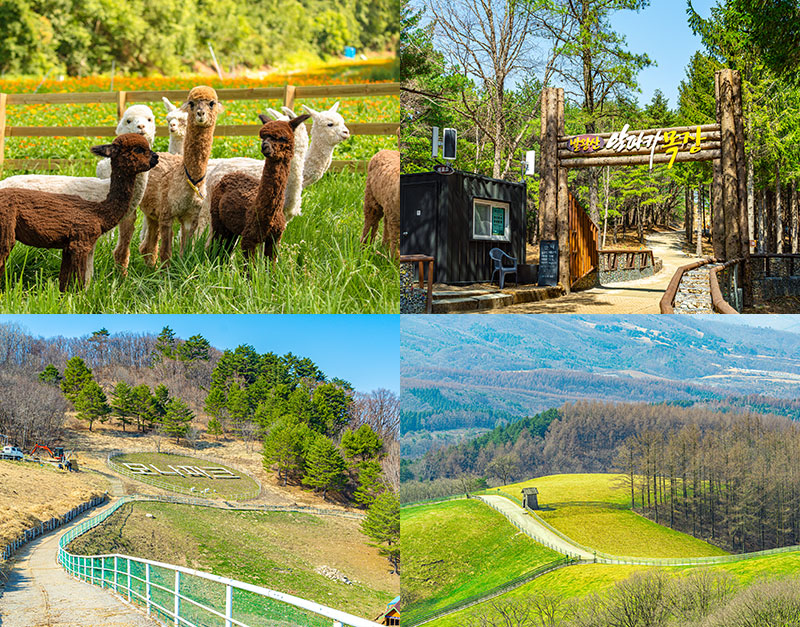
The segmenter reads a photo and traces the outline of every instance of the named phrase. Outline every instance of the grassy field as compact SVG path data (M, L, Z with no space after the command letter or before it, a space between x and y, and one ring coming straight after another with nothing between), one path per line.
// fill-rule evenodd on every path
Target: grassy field
M162 470L170 471L169 466L185 465L202 467L212 466L228 468L238 479L215 479L203 477L183 477L175 475L150 475L142 476L141 480L146 483L153 480L183 489L189 489L194 488L198 495L204 494L211 498L226 498L248 492L258 490L258 485L253 479L234 469L228 467L221 463L216 463L188 456L170 455L151 453L130 453L114 457L113 461L120 466L126 463L153 464ZM133 478L140 478L137 474Z
M138 252L138 235L133 239L129 277L122 277L110 256L116 241L116 230L102 237L96 252L94 282L85 292L59 293L57 281L61 252L16 245L8 260L0 294L0 312L23 313L393 313L399 312L399 269L378 244L363 248L359 240L363 226L363 199L365 180L364 174L329 172L318 182L303 191L303 215L292 220L282 238L276 264L255 264L248 279L239 249L229 258L204 251L205 238L200 236L182 257L176 250L169 268L149 269ZM323 68L303 74L269 76L262 80L188 77L149 80L117 78L114 89L185 89L202 82L218 87L263 87L281 85L288 80L295 84L339 84L397 80L395 59ZM8 107L8 126L115 126L115 104L84 105L17 105ZM44 138L8 137L5 158L89 158L85 163L69 166L56 173L78 176L94 176L95 162L88 150L91 145L108 142L110 138ZM347 122L396 122L399 118L399 98L393 97L342 99L339 110ZM381 148L396 148L396 137L355 136L337 146L333 159L368 159ZM278 101L225 102L226 110L217 121L219 125L257 123L256 115L267 107L279 107ZM221 137L214 140L212 157L260 156L257 137ZM46 82L38 91L101 91L110 88L105 77ZM0 90L8 92L33 91L30 81L0 81ZM328 108L336 98L302 101L315 108ZM158 124L163 126L165 113L162 103L151 103ZM155 150L166 150L168 138L156 138ZM5 169L3 177L25 172Z
M535 487L539 490L538 501L540 505L547 506L558 503L563 504L573 502L596 502L625 505L630 503L629 491L622 482L624 476L610 473L586 473L582 474L566 474L550 475L503 486L501 490L522 499L522 487Z
M401 509L402 546L404 563L402 579L404 597L408 599L403 614L403 621L413 622L414 618L495 587L560 557L557 553L539 545L510 525L502 515L476 501L461 500Z
M101 526L77 539L70 546L71 551L84 554L121 553L181 565L292 594L357 615L374 618L398 592L398 577L390 574L388 562L366 543L367 538L360 533L358 520L294 513L270 512L243 512L159 503L136 503L122 507ZM352 586L315 572L324 566L338 570L352 581Z
M108 488L107 481L95 474L84 471L73 473L60 470L49 464L0 460L0 549L16 538L25 530L53 517L62 515L78 505L104 493Z

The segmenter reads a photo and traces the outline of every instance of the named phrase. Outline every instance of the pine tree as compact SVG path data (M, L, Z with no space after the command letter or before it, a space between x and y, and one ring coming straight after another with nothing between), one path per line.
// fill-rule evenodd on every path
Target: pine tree
M229 389L227 397L227 408L233 428L240 434L243 426L251 417L251 411L247 391L241 387L238 383L234 383Z
M276 466L278 473L278 479L282 481L282 485L286 485L289 475L298 473L303 470L304 462L305 444L311 433L309 427L292 416L288 415L272 428L264 440L263 451L263 464L266 469L271 470Z
M111 410L107 402L107 399L102 389L93 379L86 383L78 394L75 401L76 417L83 421L88 422L90 432L95 421L105 422Z
M320 432L329 435L337 433L349 420L349 412L350 398L342 389L331 383L326 383L319 386L314 390L313 405L313 427Z
M48 364L43 371L40 372L38 377L41 382L47 384L55 385L59 385L62 379L62 377L58 369L52 364Z
M207 429L208 434L215 436L215 439L218 439L223 432L222 426L220 422L216 417L212 417L208 424Z
M88 368L83 360L79 356L74 356L67 361L63 377L60 384L65 397L72 402L75 403L79 394L85 385L93 379L92 371Z
M149 388L145 383L132 388L132 415L136 417L138 431L144 431L145 427L150 428L154 421L156 416L154 399Z
M378 455L383 447L383 442L368 424L362 424L354 433L349 429L345 430L342 436L341 444L346 456L351 460L357 457L362 461L372 459Z
M381 476L382 470L380 463L373 460L363 462L359 465L358 488L354 491L353 500L357 503L364 506L370 506L379 495L387 488Z
M210 343L200 333L192 336L179 346L177 352L177 358L183 361L192 362L197 360L204 361L208 361L209 357Z
M159 363L165 359L175 359L176 355L176 349L177 341L175 333L169 326L165 326L157 337L155 346L151 354L151 366Z
M328 490L340 489L344 484L346 479L345 473L346 467L345 461L334 444L326 437L318 434L310 445L306 458L306 470L302 483L317 490L321 489L323 493L323 500L326 500Z
M124 432L127 425L133 423L130 419L133 415L133 390L130 385L123 381L119 381L112 392L111 406L113 414L118 417Z
M169 392L164 384L160 384L154 389L153 394L154 420L159 421L163 419L166 413L170 401Z
M399 501L394 493L390 490L386 490L377 497L367 511L367 515L361 525L362 532L374 540L370 545L378 548L380 554L386 556L394 570L394 574L399 574L400 552L399 542L400 536Z
M161 422L161 428L165 434L176 437L176 443L187 434L194 415L186 402L179 398L173 398L168 401L165 413Z

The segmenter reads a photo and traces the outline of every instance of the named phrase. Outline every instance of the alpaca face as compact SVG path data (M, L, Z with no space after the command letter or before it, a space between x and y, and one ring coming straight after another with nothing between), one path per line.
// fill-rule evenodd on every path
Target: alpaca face
M161 97L167 111L166 120L170 134L184 138L188 121L188 113L177 107L169 101L166 97Z
M150 145L142 135L127 133L119 136L110 144L92 147L91 151L98 156L110 158L113 171L124 171L135 174L148 171L158 164L158 155L150 149Z
M268 159L290 159L293 154L294 144L294 133L288 121L269 121L264 124L259 133L261 140L261 153Z
M339 103L337 102L330 109L319 112L312 109L303 104L302 107L311 117L313 121L311 133L312 141L319 141L333 146L349 138L350 134L349 129L347 128L341 115L337 113Z
M127 133L134 133L142 135L147 139L150 145L152 145L156 131L154 114L148 106L142 105L134 105L127 108L119 122L116 131L116 135L121 135Z
M211 88L204 86L192 88L186 102L180 109L188 113L188 123L201 127L210 127L215 125L217 117L223 110L221 103L217 99L216 91Z

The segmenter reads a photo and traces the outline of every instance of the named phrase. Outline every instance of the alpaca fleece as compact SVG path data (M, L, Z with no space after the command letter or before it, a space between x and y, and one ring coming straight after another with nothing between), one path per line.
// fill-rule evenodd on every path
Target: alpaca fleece
M237 236L241 235L241 246L247 261L252 258L258 245L264 243L264 255L274 260L276 253L275 249L285 229L286 223L283 211L285 192L294 151L294 130L307 119L306 115L297 117L289 121L270 121L262 114L261 119L264 123L259 134L262 141L261 149L265 159L260 180L243 173L226 174L214 188L211 195L211 222L213 238L227 247L231 246Z
M364 201L364 227L361 239L362 243L372 240L377 230L379 222L383 217L384 225L382 244L395 256L399 256L400 222L400 156L399 151L387 150L381 150L373 156L369 162Z
M186 130L188 122L188 114L170 102L168 98L161 97L167 111L166 120L169 132L169 141L168 152L172 154L183 154L183 147Z
M343 117L337 113L339 102L337 101L330 109L318 112L302 104L303 110L312 117L311 144L304 164L303 183L304 188L319 180L330 167L335 146L349 138L350 133L344 122Z
M205 86L192 88L181 110L189 113L183 155L160 153L159 165L151 171L146 191L140 205L145 218L144 238L138 248L150 265L155 265L157 252L162 263L168 263L172 253L172 223L177 220L181 226L181 252L183 252L195 229L203 200L187 180L186 171L194 181L199 181L196 186L201 195L206 196L206 171L211 150L216 119L223 109L213 88ZM117 247L126 254L120 265L127 269L131 241L134 229L135 215L133 220L125 220L120 225L120 240Z
M62 260L59 278L59 288L63 292L73 280L83 287L91 280L92 258L97 239L115 226L129 210L136 175L154 168L160 158L151 149L146 137L136 134L122 134L112 144L92 147L92 152L99 156L110 158L112 167L109 192L106 198L99 202L92 202L74 195L56 194L33 190L11 188L0 190L0 275L4 270L5 263L16 241L35 247L62 249Z

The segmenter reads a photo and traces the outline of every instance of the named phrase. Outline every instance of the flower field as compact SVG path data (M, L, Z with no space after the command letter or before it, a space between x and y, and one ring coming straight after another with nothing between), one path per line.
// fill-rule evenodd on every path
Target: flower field
M0 294L0 312L16 313L396 313L399 309L399 275L396 263L390 260L378 243L365 248L358 242L364 222L362 210L365 178L364 174L328 172L322 180L303 191L303 214L290 222L281 242L275 266L257 266L247 278L238 247L232 259L220 259L206 252L199 237L182 258L176 250L170 267L153 270L146 266L137 250L138 236L134 238L129 277L121 277L110 254L116 241L116 229L101 238L96 251L94 281L86 292L58 293L57 278L61 251L30 248L18 243L8 260ZM135 91L188 89L201 83L220 88L278 87L285 85L331 85L397 81L397 62L393 59L331 66L296 74L271 74L263 78L169 77L157 78L115 77L114 90ZM5 159L69 159L77 161L51 173L93 177L96 160L88 151L92 145L109 142L110 138L78 137L11 137L6 138ZM8 105L7 126L116 126L116 104ZM393 123L399 121L399 97L383 97L297 99L295 109L299 111L302 103L321 110L340 100L339 110L347 123ZM336 147L333 160L368 160L377 150L397 147L396 136L353 136ZM258 124L257 115L268 107L279 108L282 101L223 101L226 111L218 118L217 125ZM85 77L44 81L37 93L109 91L111 77ZM261 157L258 137L215 137L212 157ZM34 79L0 79L0 93L32 93L40 82ZM150 103L158 126L165 126L165 110L161 101ZM157 136L153 150L166 151L169 138ZM1 177L28 172L5 167Z

